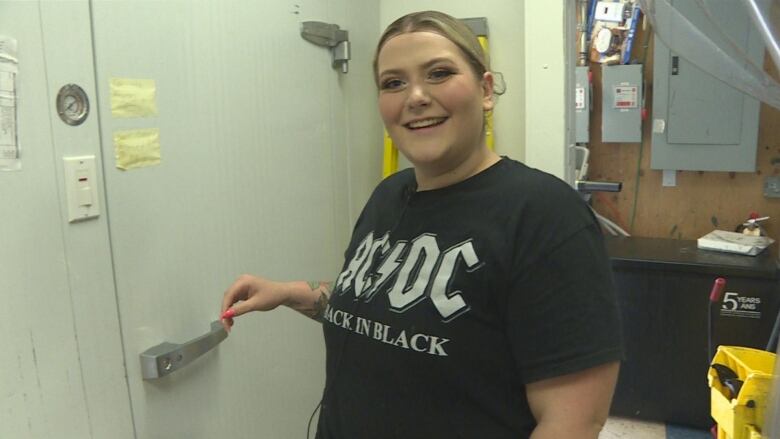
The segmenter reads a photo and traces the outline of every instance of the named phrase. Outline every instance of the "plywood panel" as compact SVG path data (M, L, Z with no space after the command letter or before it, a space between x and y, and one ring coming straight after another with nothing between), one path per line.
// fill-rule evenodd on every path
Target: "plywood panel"
M780 111L765 105L761 106L756 173L744 173L681 171L676 172L677 185L673 187L662 187L662 171L650 169L651 146L649 118L643 122L643 140L641 144L602 143L601 138L601 69L599 65L592 65L593 77L594 106L590 125L591 139L590 180L623 181L623 190L619 193L596 193L593 204L598 212L615 221L633 235L647 237L668 237L680 239L695 239L714 229L732 230L753 212L774 217L766 225L768 233L776 239L780 237L780 199L769 199L762 196L763 180L766 175L780 175ZM652 113L652 39L648 30L641 30L633 57L638 60L646 59L644 66L648 115ZM767 68L774 73L774 67L768 61Z

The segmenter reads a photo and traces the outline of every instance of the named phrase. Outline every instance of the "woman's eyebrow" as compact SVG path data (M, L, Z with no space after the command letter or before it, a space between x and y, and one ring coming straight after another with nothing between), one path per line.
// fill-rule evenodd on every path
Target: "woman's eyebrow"
M420 66L422 70L429 68L433 65L440 63L447 63L452 64L452 60L447 57L437 57L427 61ZM388 69L380 72L379 76L380 78L384 76L391 75L396 75L402 73L404 69Z
M447 57L438 57L430 60L426 62L421 66L424 68L428 68L432 66L433 65L440 63L452 63L451 59Z

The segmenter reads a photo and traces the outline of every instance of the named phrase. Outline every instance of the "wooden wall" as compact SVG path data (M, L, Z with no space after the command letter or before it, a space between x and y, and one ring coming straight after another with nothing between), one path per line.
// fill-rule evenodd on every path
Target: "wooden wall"
M624 187L620 193L594 193L593 206L599 213L614 221L634 236L685 239L695 239L715 229L732 230L753 212L773 217L764 224L770 237L780 241L780 199L763 197L763 180L766 175L780 175L780 110L761 104L756 172L750 173L677 171L677 185L673 187L662 187L662 171L650 169L651 143L653 46L649 23L647 29L640 30L634 48L634 58L640 61L645 58L644 73L648 117L643 122L643 143L602 143L601 138L601 65L591 64L593 75L593 108L590 125L591 147L589 180L621 181ZM767 54L765 68L777 78L777 72Z

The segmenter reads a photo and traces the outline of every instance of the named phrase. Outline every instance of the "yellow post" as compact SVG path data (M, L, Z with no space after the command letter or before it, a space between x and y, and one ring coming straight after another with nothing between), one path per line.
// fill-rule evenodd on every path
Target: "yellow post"
M385 129L384 136L384 147L383 164L382 177L383 179L391 175L397 171L398 167L398 150L394 146L392 140Z
M486 113L485 118L486 128L485 126L486 134L486 142L487 146L490 150L494 149L493 117L492 110ZM485 53L489 56L489 49L487 37L480 35L478 39Z

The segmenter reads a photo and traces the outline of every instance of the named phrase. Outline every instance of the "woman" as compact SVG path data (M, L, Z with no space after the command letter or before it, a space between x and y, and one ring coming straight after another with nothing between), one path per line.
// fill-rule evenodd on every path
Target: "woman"
M494 77L476 37L460 21L441 13L429 11L406 15L389 26L379 41L374 62L380 114L396 146L415 167L387 178L376 188L357 221L342 270L335 282L276 282L244 274L226 291L222 307L224 325L229 329L236 315L285 305L323 322L327 352L327 376L318 428L318 438L596 438L606 419L621 356L620 327L610 270L597 223L578 195L562 181L491 152L485 144L485 113L494 106Z

